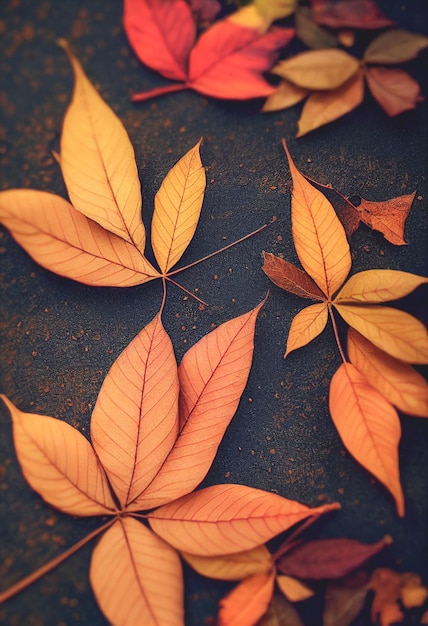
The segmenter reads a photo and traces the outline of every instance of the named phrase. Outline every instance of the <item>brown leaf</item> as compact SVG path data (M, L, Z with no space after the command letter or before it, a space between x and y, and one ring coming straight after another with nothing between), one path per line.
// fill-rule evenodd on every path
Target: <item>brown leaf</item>
M306 272L301 270L292 264L270 253L264 252L264 264L262 268L264 272L274 284L287 291L301 297L313 300L325 300L324 295L317 285Z
M417 191L410 194L399 196L386 201L374 202L366 200L362 197L360 203L356 208L361 220L367 225L375 230L380 231L391 244L398 245L405 245L404 234L404 226Z
M353 28L374 29L381 28L392 25L394 22L385 16L373 0L311 0L311 2L316 20L321 24L335 28Z
M387 536L374 544L365 544L355 540L342 538L336 539L325 539L309 541L300 544L280 558L277 563L278 570L283 573L296 578L317 580L322 579L335 579L344 577L365 563L387 545L392 543L391 537Z
M368 589L367 584L367 574L360 570L342 579L328 584L325 595L325 605L323 615L323 626L350 626L351 622L358 616L364 605Z
M400 516L404 516L404 499L399 476L398 447L401 435L400 421L396 412L392 405L370 385L366 378L351 363L343 363L333 377L330 386L329 402L330 414L341 438L346 448L358 462L376 477L392 494L396 503L397 511Z
M400 596L402 583L400 574L392 570L384 568L379 568L374 571L369 582L369 586L375 593L371 608L371 615L373 623L379 623L379 618L382 619L381 625L390 626L393 620L397 618L399 622L401 618L398 607L396 603Z
M336 47L338 44L337 37L330 31L320 26L314 19L313 12L309 7L301 6L299 5L295 15L295 20L296 36L307 46L312 49L316 49Z
M304 626L300 618L299 614L290 602L282 595L275 593L269 605L267 612L257 624L257 626Z
M364 56L365 63L384 64L399 64L415 58L422 49L428 47L428 37L419 34L411 33L402 29L391 29L381 34L371 42L365 51Z
M365 77L368 85L373 96L384 110L390 116L395 116L405 111L413 109L421 99L419 83L403 70L399 69L392 69L381 67L368 67L365 71Z
M254 626L267 610L273 592L275 579L275 571L272 569L268 572L253 574L246 578L225 597L220 602L220 608L218 616L218 626Z

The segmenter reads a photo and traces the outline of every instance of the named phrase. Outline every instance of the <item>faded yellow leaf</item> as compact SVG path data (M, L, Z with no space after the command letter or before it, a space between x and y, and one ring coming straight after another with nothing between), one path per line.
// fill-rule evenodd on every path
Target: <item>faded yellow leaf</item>
M327 48L329 49L308 50L288 59L279 62L270 72L292 82L300 87L311 90L328 90L335 89L342 85L348 80L358 71L359 65L359 61L347 53L339 49Z
M200 574L211 578L223 580L240 580L255 573L265 572L271 569L273 564L270 552L262 545L247 551L223 556L205 557L198 556L182 552L181 554L185 561L196 571Z
M308 599L313 596L315 592L309 587L297 579L290 576L284 575L278 575L276 578L277 585L281 591L290 602L297 602Z
M349 325L359 332L376 346L396 358L408 363L421 364L428 363L428 335L427 330L423 324L410 314L391 307L384 307L375 305L366 307L359 305L337 303L332 302L342 317Z
M384 64L399 64L415 58L420 51L428 46L428 37L401 29L391 29L382 33L371 42L367 48L364 55L364 60L367 63Z
M318 336L324 329L328 320L328 307L326 303L317 303L305 308L301 311L293 318L290 329L287 341L286 350L284 356L285 359L289 353L307 344Z
M428 278L414 274L396 270L382 269L374 269L360 272L350 277L334 299L334 303L380 303L399 299L409 294L418 287L424 284L428 283Z
M253 0L252 4L256 7L260 14L264 16L270 23L276 20L285 18L294 13L297 4L297 0Z
M75 208L113 233L134 244L143 254L145 243L145 232L141 217L142 200L140 186L133 148L123 124L101 97L86 76L80 64L72 54L66 42L60 39L60 44L66 51L73 68L75 79L73 96L64 118L61 140L60 165L70 199Z
M282 110L293 106L302 100L308 95L309 91L283 79L276 89L266 100L262 108L262 112L268 112Z

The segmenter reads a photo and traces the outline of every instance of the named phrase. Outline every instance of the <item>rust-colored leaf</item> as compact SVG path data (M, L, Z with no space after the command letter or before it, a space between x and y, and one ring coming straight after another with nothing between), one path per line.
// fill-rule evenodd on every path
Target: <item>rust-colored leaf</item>
M334 90L328 91L319 91L311 94L305 103L300 117L298 123L298 132L296 136L300 137L310 132L347 114L360 105L363 100L364 94L364 83L362 71L358 71L343 84Z
M292 232L297 254L305 270L314 279L318 286L327 297L331 298L343 283L349 272L351 265L351 257L345 232L331 204L323 194L310 184L295 166L284 142L284 147L286 151L293 180L292 201Z
M375 29L381 28L395 24L392 20L385 16L373 0L311 0L311 5L313 9L315 18L318 23L334 28L352 28Z
M292 264L270 253L264 252L264 264L262 268L264 272L274 284L287 291L301 297L313 300L324 300L324 294L307 273L301 270Z
M402 614L397 604L399 598L402 585L401 577L399 573L387 568L379 568L374 571L369 582L369 587L375 593L371 608L371 615L373 623L379 623L379 619L386 626L390 626L397 621L401 621Z
M330 387L329 406L331 415L340 436L346 448L358 462L376 477L392 494L396 503L397 511L400 516L404 516L404 499L399 477L398 448L401 432L400 421L394 408L385 398L370 385L365 377L351 363L344 363L333 376Z
M281 557L277 563L278 570L283 573L296 578L317 580L324 579L335 579L344 577L362 565L386 546L393 542L388 536L373 544L365 544L355 540L343 538L314 540L301 543Z
M235 412L247 381L252 361L254 345L254 332L257 315L263 303L250 312L226 322L204 337L186 353L179 368L180 396L179 432L173 447L162 466L161 470L136 501L132 507L146 509L163 504L186 494L193 490L205 476L214 458L223 435Z
M178 431L178 395L179 391L176 362L171 342L163 327L160 317L156 316L125 349L114 363L102 385L93 413L91 424L91 438L96 452L106 470L122 506L127 506L140 495L157 474L174 444Z
M254 574L269 571L273 566L271 555L265 546L261 545L247 551L223 556L199 556L181 552L183 558L198 573L211 578L223 580L240 580Z
M285 60L280 61L271 71L275 74L293 83L302 88L312 90L330 90L335 89L342 85L347 81L357 72L359 65L358 60L354 57L343 51L338 49L327 48L324 49L305 51Z
M358 304L333 303L336 309L347 323L379 348L394 357L408 363L419 364L424 364L428 362L428 335L426 327L412 315L394 308L373 305L367 306L362 306Z
M218 616L218 626L254 626L267 610L273 592L275 580L275 571L272 569L267 572L253 574L246 578L225 597L220 602L220 608Z
M421 285L428 283L428 278L410 273L396 270L389 270L375 269L360 272L350 277L335 298L335 303L380 303L399 299L405 297Z
M395 116L405 111L416 108L417 103L422 99L419 83L415 80L406 72L398 68L392 69L374 66L366 68L365 73L365 77L369 88L373 96L384 110L390 116Z
M287 575L277 575L276 580L278 587L287 599L291 602L299 602L307 599L313 596L315 592L309 587L297 579Z
M366 63L383 64L399 64L415 58L422 49L428 47L428 37L419 34L411 33L402 29L392 29L382 33L372 41L366 49L364 55L364 60Z
M90 569L90 581L97 601L110 623L122 626L134 626L139 623L148 626L177 626L184 625L183 584L180 560L176 551L153 533L140 522L130 517L126 517L117 520L114 524L103 536L93 552Z
M293 351L306 345L318 336L324 329L328 320L328 308L326 303L312 305L299 312L293 319L290 328L284 358Z
M153 530L177 549L191 554L212 556L236 553L251 549L264 543L271 538L309 516L317 516L338 508L337 504L324 505L314 508L310 508L295 501L288 500L277 495L242 485L212 485L211 486L188 495L149 513L148 518Z
M104 471L88 440L78 431L66 423L48 416L25 413L19 410L5 396L1 395L12 416L14 442L16 453L26 480L39 495L50 504L69 514L85 516L113 514L116 509Z
M352 328L348 331L348 351L349 359L358 370L364 374L371 384L377 390L395 406L400 410L410 415L422 417L428 417L428 384L424 377L420 374L410 365L390 356L375 346Z
M389 242L395 245L405 245L404 234L404 226L417 191L410 194L399 196L386 201L379 201L375 202L366 200L362 197L360 203L356 208L361 220L368 226L382 233Z
M173 167L164 179L160 188L155 197L155 208L152 223L152 244L156 259L163 273L168 272L178 261L188 246L194 234L199 218L203 200L206 183L205 171L202 165L199 152L200 141L197 145L182 157Z

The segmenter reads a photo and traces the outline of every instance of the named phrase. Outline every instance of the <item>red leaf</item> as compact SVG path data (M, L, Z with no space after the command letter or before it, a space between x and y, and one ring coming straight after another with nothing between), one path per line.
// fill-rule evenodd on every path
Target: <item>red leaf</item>
M384 15L373 0L311 0L313 10L316 21L320 24L334 28L352 28L375 29L381 28L395 24L394 22Z
M370 67L366 69L365 77L370 90L373 96L386 113L391 117L415 108L417 103L423 99L420 93L420 88L419 83L403 70L399 69L390 69L382 67Z
M387 545L391 543L392 539L388 536L373 544L365 544L358 541L344 538L309 541L301 544L283 556L277 563L278 569L283 573L297 578L317 580L322 579L333 579L345 576L363 564Z
M270 253L265 252L263 270L273 283L285 290L301 297L313 300L325 300L324 295L313 279L307 273L290 263Z

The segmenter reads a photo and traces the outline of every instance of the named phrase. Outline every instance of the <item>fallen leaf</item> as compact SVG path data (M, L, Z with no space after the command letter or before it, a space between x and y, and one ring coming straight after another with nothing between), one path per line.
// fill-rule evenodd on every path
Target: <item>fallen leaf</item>
M390 116L394 116L408 110L414 109L421 98L419 83L403 70L399 69L392 69L380 67L368 67L365 72L365 77L368 85L373 96L384 110Z
M379 568L374 571L369 582L369 587L375 593L371 608L371 618L374 623L379 622L379 618L383 615L382 626L388 626L391 622L384 613L389 614L393 619L397 618L400 622L401 617L394 608L399 609L396 603L399 597L402 584L401 577L399 573L387 568ZM392 617L391 614L391 606L392 608Z
M193 13L196 18L197 22L202 22L204 25L208 22L212 22L220 11L221 9L221 4L216 0L190 0L190 5Z
M326 303L314 304L305 308L294 317L291 324L287 341L284 359L293 351L308 344L320 334L324 329L328 321L328 308Z
M337 36L330 31L320 26L316 21L314 17L313 12L310 7L302 6L299 5L295 15L295 21L296 37L300 39L305 45L312 49L318 49L336 47L338 44Z
M316 580L325 579L339 579L351 573L392 542L391 537L387 536L374 544L365 544L355 540L342 538L334 539L323 539L303 542L288 552L277 561L277 569L282 573L295 578Z
M290 58L279 62L271 71L274 74L282 77L300 87L307 89L314 90L335 89L343 84L348 80L357 72L359 65L358 60L342 50L328 48L324 49L305 51Z
M294 13L297 4L297 0L253 0L252 3L263 16L271 22L279 19L283 19Z
M404 501L399 474L398 447L401 434L401 428L398 416L392 405L378 392L370 385L362 373L349 363L343 363L334 375L330 384L329 405L331 417L346 448L359 463L379 480L392 494L396 503L397 511L400 516L404 516Z
M295 578L289 576L283 575L278 575L276 578L277 585L286 598L291 602L297 602L305 600L313 596L315 593L312 589Z
M348 351L349 359L356 368L363 373L373 387L377 390L395 406L401 411L410 415L422 417L428 417L428 384L424 377L420 374L410 365L390 356L367 340L359 333L351 328L348 333Z
M273 591L275 580L275 573L273 569L267 572L254 574L246 578L225 597L220 602L220 609L218 615L218 626L255 626L259 620L267 610Z
M392 29L382 33L373 40L366 49L364 55L364 60L366 63L383 64L399 64L414 59L422 49L428 47L428 37L419 34L411 33L402 29Z
M268 112L280 110L294 106L308 95L309 91L292 84L288 81L282 80L275 90L265 101L262 108L262 112Z
M300 618L299 614L291 603L282 595L278 594L274 594L267 611L260 621L256 626L304 626Z
M274 284L287 291L301 297L318 300L324 300L324 294L317 285L307 273L301 270L292 264L270 253L264 252L264 264L262 269Z
M323 615L323 626L350 626L352 622L360 613L363 608L367 594L368 589L367 584L367 575L364 571L358 570L357 572L337 581L331 582L327 585L325 596L325 603Z
M336 304L343 303L380 303L399 299L408 295L421 285L428 283L428 278L407 272L386 269L388 270L368 270L357 273L350 277L346 283L340 290L334 300Z
M311 4L316 21L321 24L334 28L351 28L376 29L394 25L393 21L384 15L373 0L311 0Z
M211 578L223 580L240 580L254 574L266 572L272 569L273 565L271 554L263 544L247 551L223 556L217 556L211 557L194 555L182 552L180 554L191 567L200 574Z

